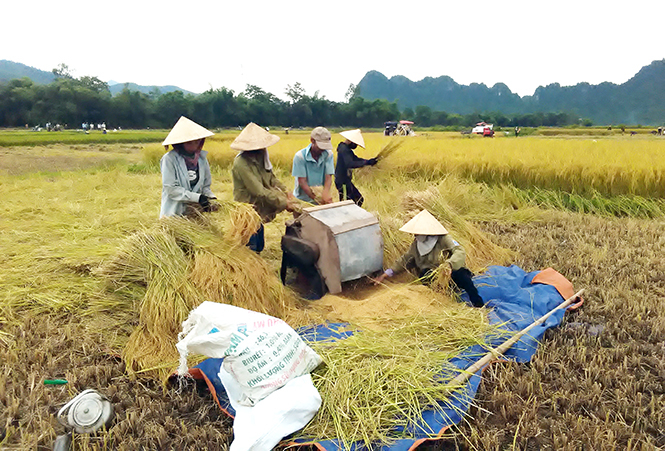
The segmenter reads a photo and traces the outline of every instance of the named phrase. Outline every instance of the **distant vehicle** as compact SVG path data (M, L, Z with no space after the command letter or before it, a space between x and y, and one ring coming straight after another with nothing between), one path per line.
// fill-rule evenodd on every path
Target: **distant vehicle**
M472 134L479 134L485 137L493 137L494 135L493 124L489 124L484 122L480 122L475 125L475 126L471 131Z
M415 132L412 130L411 126L415 122L404 120L400 120L399 122L395 121L388 121L384 123L384 136L415 136Z

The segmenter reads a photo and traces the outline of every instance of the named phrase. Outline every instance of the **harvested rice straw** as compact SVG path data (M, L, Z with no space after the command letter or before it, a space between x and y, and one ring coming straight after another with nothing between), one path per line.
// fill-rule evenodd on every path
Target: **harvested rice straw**
M126 240L116 256L96 270L97 274L106 277L118 292L138 293L132 286L146 286L145 294L136 307L138 311L138 327L132 332L123 354L129 372L164 379L177 364L178 356L174 345L183 322L191 310L205 300L229 303L244 308L265 313L282 318L290 310L295 308L295 296L282 286L277 276L261 258L240 243L255 214L246 204L228 203L229 213L238 212L235 217L246 219L224 221L223 216L214 214L192 220L181 218L164 218L154 228L135 233Z
M441 264L427 276L429 287L436 292L446 294L449 298L454 298L455 295L450 283L451 279L450 265L445 262Z
M130 374L148 368L154 367L172 360L177 361L178 357L173 342L190 311L202 302L203 298L188 279L190 259L167 228L160 225L156 230L140 232L130 237L114 260L100 269L99 273L115 279L115 283L130 282L146 284L147 288L144 296L138 306L139 325L132 333L123 352L127 370ZM168 376L169 369L160 369L155 375L162 379Z
M393 320L390 326L381 331L364 330L345 340L308 343L323 358L324 364L312 373L313 380L323 399L322 405L316 416L299 434L299 438L326 440L338 439L344 449L350 449L353 443L359 442L369 449L389 443L395 439L413 436L408 431L396 432L395 428L413 427L422 417L423 410L433 409L443 412L443 406L438 402L446 399L452 392L444 385L461 371L449 363L450 359L468 346L476 344L484 344L484 337L492 330L484 311L449 302L438 314ZM435 435L438 431L421 430L422 433Z
M247 244L251 236L258 231L261 224L261 218L252 205L244 203L234 202L234 207L230 209L224 234L224 239L230 244L243 246Z
M194 256L190 277L191 281L207 300L217 302L224 303L282 318L291 310L296 308L295 295L283 286L277 276L265 261L244 245L227 250L213 248L197 251Z
M375 158L379 161L384 159L392 154L404 144L404 141L399 139L393 139L384 146L382 148L376 156Z

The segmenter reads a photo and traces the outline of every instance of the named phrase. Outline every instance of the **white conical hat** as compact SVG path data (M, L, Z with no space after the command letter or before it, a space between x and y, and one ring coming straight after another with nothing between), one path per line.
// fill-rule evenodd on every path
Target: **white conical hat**
M164 146L184 143L201 139L214 135L214 133L198 124L190 119L188 119L184 116L181 116L175 124L162 144Z
M416 235L445 235L449 233L442 224L430 213L426 210L423 210L415 216L402 227L398 230Z
M165 146L193 141L215 135L210 131L189 119L183 116L181 116L161 145Z
M241 132L236 138L230 146L232 149L240 151L249 151L263 149L275 144L280 140L280 137L272 134L253 122L250 122Z
M361 147L365 149L365 143L362 135L360 129L355 129L353 130L349 130L341 132L340 135Z

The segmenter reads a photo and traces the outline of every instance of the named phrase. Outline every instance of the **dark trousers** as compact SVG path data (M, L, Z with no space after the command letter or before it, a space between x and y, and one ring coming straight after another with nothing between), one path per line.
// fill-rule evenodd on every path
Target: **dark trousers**
M473 274L470 270L465 267L463 267L458 270L452 271L451 278L457 289L466 291L469 296L469 298L474 307L481 307L485 304L482 298L479 294L472 280ZM432 269L420 271L420 277L426 280L432 273Z
M297 258L294 255L284 252L280 272L280 277L283 284L287 285L287 271L289 267L294 268L301 274L304 280L299 281L296 277L296 283L303 282L306 286L302 294L305 299L312 300L320 299L326 293L326 286L324 280L315 266L304 264ZM296 291L299 291L296 287Z
M247 245L251 250L257 252L255 253L260 253L264 248L265 244L264 231L264 226L265 225L261 224L259 229L255 234L251 236Z
M358 206L362 206L364 202L364 198L355 185L349 180L348 182L336 186L339 192L340 200L345 200L350 199L354 201Z

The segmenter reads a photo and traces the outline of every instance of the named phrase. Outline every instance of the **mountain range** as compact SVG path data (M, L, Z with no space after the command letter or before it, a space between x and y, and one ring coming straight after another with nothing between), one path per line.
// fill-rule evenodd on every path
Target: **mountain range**
M383 99L397 103L400 109L426 106L435 111L444 111L448 113L465 114L487 112L500 112L504 114L525 114L539 112L571 112L599 123L611 124L616 123L655 125L665 123L665 59L654 61L640 70L634 77L622 84L617 84L606 82L595 85L580 83L573 86L562 86L557 83L538 87L532 96L521 97L513 92L502 82L489 87L481 83L461 85L446 75L436 78L428 77L416 82L400 75L389 78L376 71L369 71L357 85L355 94L368 100Z
M27 77L37 84L48 84L55 80L55 76L53 73L34 68L23 64L6 60L0 60L0 83L8 81L12 79ZM138 85L134 83L121 83L113 81L108 81L109 89L112 95L116 95L123 90L125 86L131 91L138 91L147 94L158 90L161 94L176 91L181 91L185 94L194 94L191 92L175 86L170 85L164 86L150 86Z
M640 70L637 74L623 84L617 84L606 82L594 85L585 82L570 86L562 86L557 83L538 87L533 95L520 97L502 82L489 87L482 83L458 84L449 76L428 77L416 82L400 75L389 78L377 71L368 71L356 87L356 95L368 100L383 99L393 102L401 109L425 106L435 111L444 111L450 114L465 114L489 112L498 112L508 115L526 114L541 112L566 112L590 119L595 123L661 125L665 123L665 59L654 61ZM37 84L50 84L56 78L52 72L43 71L23 64L0 59L0 83L17 78L27 77ZM109 89L114 96L126 87L131 90L145 93L181 91L186 94L193 94L176 86L147 86L109 81Z

